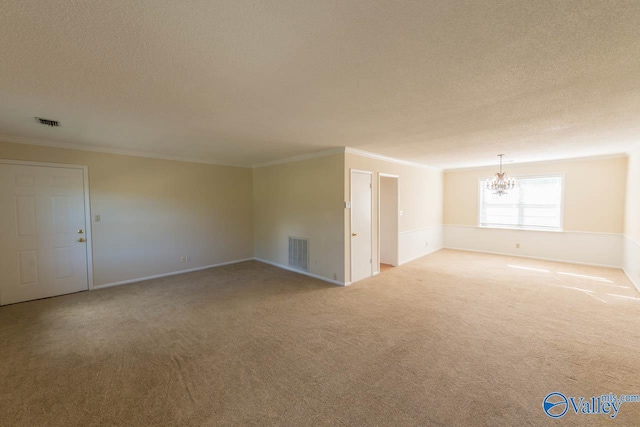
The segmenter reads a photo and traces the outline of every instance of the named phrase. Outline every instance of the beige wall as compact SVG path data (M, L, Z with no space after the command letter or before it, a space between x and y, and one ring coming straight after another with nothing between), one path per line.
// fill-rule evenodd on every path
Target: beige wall
M538 163L505 165L505 169L512 177L543 174L565 174L564 208L564 231L571 231L613 233L623 233L626 186L627 160L626 157L587 159ZM477 226L478 214L478 179L491 177L497 171L497 166L467 170L447 170L444 175L444 224Z
M380 177L379 182L379 186L380 207L379 211L380 233L380 263L398 265L398 224L399 218L398 214L399 210L398 205L398 178Z
M343 236L343 183L344 153L329 156L258 168L253 171L254 187L255 257L286 266L288 262L288 236L310 238L310 259L309 272L325 278L342 282L344 277Z
M640 147L629 155L627 183L627 192L625 218L625 233L626 237L624 240L624 267L625 271L636 287L640 292Z
M373 172L373 222L375 231L373 235L373 259L378 260L378 241L377 237L378 215L377 209L378 203L378 173L385 173L399 176L399 210L404 212L399 219L399 232L404 233L442 225L442 203L443 193L442 172L438 170L396 163L363 156L351 153L345 153L344 184L344 200L350 200L350 169L357 169ZM345 209L344 216L345 268L345 280L349 282L350 274L350 211Z
M309 273L342 282L350 282L350 212L342 203L350 198L350 169L373 171L373 206L377 207L379 172L399 176L399 208L404 214L399 217L400 245L411 246L399 262L424 254L424 240L434 239L433 235L416 232L445 224L477 226L478 180L493 175L495 167L447 172L390 162L351 153L339 154L254 169L227 167L79 151L0 142L0 158L18 160L87 165L89 169L92 214L101 214L102 223L92 223L95 286L236 260L255 257L286 266L288 262L288 236L306 237L311 240ZM589 159L506 166L512 176L561 173L565 176L564 230L603 233L623 233L640 242L640 151L630 157L627 177L627 157ZM374 208L373 258L378 259L377 225L379 212ZM181 263L180 257L191 256L191 262Z
M625 222L625 234L636 242L640 242L640 150L637 150L629 156L627 186L626 207Z
M143 158L0 142L0 158L5 159L84 165L88 165L92 214L101 214L102 222L92 224L94 276L95 286L253 257L252 179L251 169L218 166ZM180 258L187 255L191 256L191 262L181 263Z

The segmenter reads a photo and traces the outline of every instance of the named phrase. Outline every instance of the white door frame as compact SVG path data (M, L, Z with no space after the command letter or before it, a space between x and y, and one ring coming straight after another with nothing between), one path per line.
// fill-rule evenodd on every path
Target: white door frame
M380 271L380 236L381 232L380 227L380 213L381 209L380 196L381 192L380 191L381 186L380 183L382 177L393 178L397 179L397 189L396 193L397 201L397 206L399 210L400 203L400 176L391 174L382 173L378 173L378 201L377 199L378 207L378 232L377 239L378 243L377 264L377 273L381 272ZM399 255L399 237L400 239L399 230L399 218L397 218L396 223L396 258L398 265L400 260ZM399 213L397 210L396 214L397 216Z
M20 161L16 160L0 159L0 164L21 165L26 166L47 167L73 169L80 169L83 171L84 203L85 217L86 239L87 276L88 286L88 290L94 290L93 268L92 247L92 239L90 202L89 185L88 166L84 165L53 163L29 161Z
M353 248L352 241L353 217L353 210L351 207L350 212L350 226L349 233L350 255L350 282L353 283ZM371 183L373 183L373 172L371 171L362 170L350 168L349 180L350 192L350 204L353 200L353 196L352 173L360 173L367 174L371 175ZM370 188L371 198L371 218L373 218L373 190L374 189ZM371 261L371 275L372 277L374 272L373 268L373 264ZM373 256L373 240L372 238L371 249L371 256ZM373 220L371 226L371 234L373 237Z

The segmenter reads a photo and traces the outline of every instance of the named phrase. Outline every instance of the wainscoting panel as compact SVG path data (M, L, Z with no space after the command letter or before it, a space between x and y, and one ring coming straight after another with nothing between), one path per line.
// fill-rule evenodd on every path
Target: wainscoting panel
M522 230L481 228L473 226L444 225L444 247L449 248L518 256L619 268L623 266L624 254L623 234L574 232L553 232Z
M400 233L399 242L399 264L401 265L436 251L442 249L443 245L443 231L441 225L403 232Z
M624 242L625 247L624 262L624 271L640 293L640 243L625 235Z

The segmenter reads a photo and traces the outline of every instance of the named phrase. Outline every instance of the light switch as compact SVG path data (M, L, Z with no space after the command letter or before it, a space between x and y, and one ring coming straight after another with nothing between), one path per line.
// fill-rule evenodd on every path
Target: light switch
M101 215L95 215L94 222L99 223L101 222Z
M349 209L350 207L351 209L351 202L349 201L345 201L345 208Z

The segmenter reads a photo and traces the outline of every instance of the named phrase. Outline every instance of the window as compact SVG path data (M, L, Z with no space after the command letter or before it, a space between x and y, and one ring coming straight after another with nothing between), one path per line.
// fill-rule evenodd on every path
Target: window
M516 178L516 187L503 196L494 195L492 190L486 189L487 180L480 180L480 204L479 227L512 228L538 230L562 231L562 204L563 176L553 176L528 177Z

